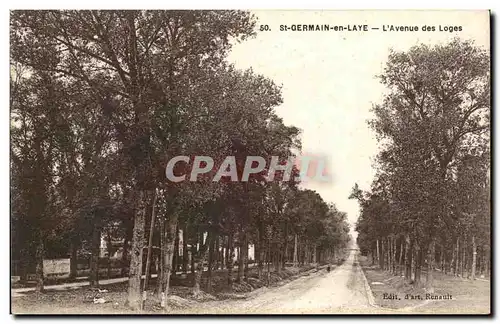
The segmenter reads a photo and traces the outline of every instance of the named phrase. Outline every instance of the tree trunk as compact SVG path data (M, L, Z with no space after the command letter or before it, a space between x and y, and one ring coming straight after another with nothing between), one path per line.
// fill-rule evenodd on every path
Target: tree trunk
M377 262L380 268L383 269L383 265L382 265L380 257L380 252L379 241L377 238L376 242L377 250Z
M30 259L29 255L30 255L26 250L26 248L21 248L20 253L19 267L18 269L21 283L25 283L27 280L29 259Z
M454 268L455 256L456 248L454 243L453 242L451 248L452 252L451 259L448 265L449 267L448 269L450 274L456 275L454 273Z
M466 260L465 256L466 250L466 240L464 240L464 244L462 246L462 254L460 264L460 270L461 276L463 279L464 275L464 268Z
M238 264L239 267L239 262L241 254L240 251L240 246L236 246L235 248L236 254L236 260ZM240 244L239 242L238 245Z
M411 241L409 235L406 235L405 254L405 278L407 282L410 282L411 280L413 256L413 246Z
M109 228L107 228L106 234L107 241L106 239L107 251L107 278L109 279L111 276L111 263L112 245L112 241L111 232Z
M228 236L228 241L227 248L228 252L227 269L228 269L227 274L227 280L229 288L230 289L232 289L233 280L232 278L232 274L234 263L234 254L233 239L233 235L231 232Z
M390 260L391 258L390 265L390 269L391 273L395 274L395 266L396 268L395 262L396 258L395 257L396 254L395 249L395 239L394 237L390 237L390 241L389 242L391 246L391 253Z
M467 243L469 242L466 242L464 250L465 250L463 257L464 270L463 271L463 277L466 277L468 280L470 272L469 271L469 263L468 252Z
M238 270L236 282L241 283L243 277L244 267L243 247L244 235L243 231L241 231L239 236L238 243Z
M482 256L482 260L481 275L485 275L487 266L487 258L488 260L487 253L487 249L483 248L485 247L483 246Z
M157 279L157 298L161 301L164 286L162 285L165 281L165 249L166 245L165 238L166 240L165 223L165 219L161 217L160 222L160 241L159 264L159 269Z
M277 254L278 260L278 273L282 273L280 272L282 271L284 262L283 261L284 257L283 254L283 250L279 244L278 249L278 256Z
M145 278L143 288L143 301L141 305L141 309L144 309L144 304L147 298L147 294L149 279L151 272L151 264L152 252L153 236L155 224L156 214L156 210L157 194L156 189L153 194L153 200L152 202L150 226L148 242L147 253L145 273Z
M294 250L293 261L293 265L294 267L298 267L298 238L297 234L295 234L294 243Z
M123 241L122 255L121 262L122 266L121 271L121 276L124 277L128 275L127 273L128 263L128 248L129 242L132 238L133 232L133 228L132 224L128 224L126 228L124 242Z
M267 286L269 286L270 282L270 274L271 254L271 246L270 239L269 237L267 244Z
M135 310L140 310L142 303L141 288L142 266L145 226L146 216L149 203L149 198L152 194L152 191L139 190L139 195L137 198L138 205L135 211L134 223L131 252L129 274L128 301L127 299L128 306Z
M297 246L297 259L298 265L299 267L303 265L303 242L302 244L299 240Z
M207 282L207 286L206 288L208 293L211 293L212 289L212 269L214 261L214 256L216 255L215 251L218 244L218 234L215 238L215 241L213 238L210 242L208 256L208 265Z
M280 268L281 264L280 259L280 249L278 244L274 245L276 246L274 256L274 258L275 272L279 274L280 272Z
M299 257L301 260L300 264L305 264L306 262L307 256L306 258L307 252L307 244L305 241L302 245L302 250Z
M165 253L164 260L165 264L164 267L163 288L163 292L161 295L161 306L163 309L167 309L167 304L170 282L170 278L172 270L172 262L174 251L175 237L177 233L177 229L178 217L177 213L172 213L174 214L169 215L166 227L165 244Z
M247 282L249 277L248 275L249 271L249 252L248 254L249 248L248 243L248 239L245 235L244 246L244 281Z
M225 268L228 269L229 259L229 235L225 237L225 241L224 258Z
M174 249L173 264L172 269L173 267L173 275L175 276L177 271L178 271L180 261L179 263L179 258L180 260L179 251L179 229L177 226L176 231L176 233L174 243Z
M482 257L481 248L480 246L476 246L476 271L475 273L477 277L477 274L481 275L482 273ZM478 268L480 269L477 269Z
M388 237L386 241L388 255L387 256L387 271L388 269L390 273L392 269L392 238L390 237Z
M198 237L197 236L191 247L190 264L190 270L191 274L193 277L194 279L195 271L195 256L197 252Z
M397 269L398 265L396 261L397 253L397 241L396 237L393 237L392 242L392 252L393 250L392 259L392 273L396 275L397 273Z
M70 266L70 273L69 278L74 280L77 276L77 269L78 259L77 254L78 248L78 244L76 235L74 235L71 239L71 247Z
M254 245L254 261L257 268L257 275L258 279L261 279L262 274L262 270L261 265L262 267L261 252L261 248L260 235L258 232L257 236L258 235L257 239Z
M422 256L423 254L421 248L417 244L416 248L415 257L415 273L414 284L416 287L420 287L421 279L421 274Z
M488 258L488 275L491 279L491 258Z
M98 284L99 278L99 260L100 250L101 236L101 232L95 219L92 231L91 246L90 272L89 277L89 282L91 287L98 287L99 283Z
M391 246L390 265L390 269L391 273L394 273L395 265L395 254L396 256L395 247L395 238L391 236L389 242Z
M382 239L381 241L381 245L382 263L382 268L383 270L387 270L387 252L386 239Z
M226 236L221 236L222 240L220 243L221 247L220 256L221 269L227 269L227 261L226 263L227 257L227 251Z
M265 255L265 249L264 244L265 244L263 231L260 227L259 231L258 236L259 234L258 243L258 251L256 251L256 257L258 254L258 276L259 280L262 280L263 276L264 267Z
M220 248L220 235L217 235L215 241L214 246L215 244L214 251L215 265L215 269L219 269L221 267Z
M209 247L211 244L212 237L213 235L208 231L206 241L203 245L203 233L201 236L200 245L199 250L195 258L196 270L194 281L193 290L193 295L196 296L200 293L201 289L201 280L204 268L205 261L207 261L209 252Z
M387 241L388 249L388 255L389 253L388 260L388 269L392 274L393 266L393 238L391 237L389 237Z
M455 273L454 271L455 276L458 276L459 262L459 237L457 237L456 246L456 252L455 269Z
M440 267L442 272L446 274L445 265L445 253L444 246L445 245L441 244L441 248L440 259L441 266Z
M475 239L475 237L473 234L472 239L472 256L471 275L471 279L474 280L476 279L476 263L477 251L477 247Z
M284 256L282 262L283 260L283 269L286 265L286 263L288 260L288 223L289 222L285 221L284 242Z
M390 273L392 266L392 246L391 239L389 236L386 240L386 251L387 256L386 258L387 262L386 263L387 267L386 271L387 269Z
M182 228L183 242L183 273L185 274L187 273L188 263L188 254L187 239L188 241L187 234L187 225L184 225L183 230Z
M36 267L35 271L36 279L36 285L35 290L37 294L45 292L44 291L44 272L43 263L45 251L44 242L42 238L41 239L41 234L39 234L38 245L36 246L35 255Z
M433 277L434 260L435 252L435 243L434 238L429 245L427 253L427 271L426 284L426 288L427 292L432 293L434 292Z
M399 271L399 275L403 275L403 259L404 243L404 239L402 238L401 237L400 250L398 265L400 270ZM406 254L405 252L405 256L406 258Z

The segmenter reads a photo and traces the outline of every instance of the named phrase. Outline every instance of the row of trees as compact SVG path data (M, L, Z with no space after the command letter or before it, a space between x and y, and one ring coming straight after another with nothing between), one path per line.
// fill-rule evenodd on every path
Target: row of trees
M382 104L374 106L375 117L370 123L377 136L382 149L377 158L377 175L369 191L363 191L355 184L350 197L358 200L361 207L361 215L356 226L359 233L358 242L364 253L370 253L381 268L401 274L419 286L424 265L426 273L426 288L432 291L433 281L433 272L436 268L442 271L475 278L477 271L483 274L489 272L491 247L490 234L490 152L489 148L490 76L490 62L488 53L470 42L456 39L449 43L432 47L424 45L416 46L405 52L392 52L380 80L389 89Z
M304 262L326 260L349 240L346 215L327 203L315 192L298 188L298 182L268 182L263 176L268 170L252 175L248 182L212 181L215 171L198 176L198 181L173 183L166 180L165 168L170 158L180 155L212 157L219 165L226 156L235 156L239 178L247 156L264 156L269 166L271 156L278 156L284 161L300 150L299 129L285 125L272 109L282 102L280 88L270 80L249 70L241 71L224 62L231 45L254 35L255 18L247 12L235 11L12 11L11 16L11 141L12 257L21 260L22 273L28 272L30 260L34 260L38 291L43 290L43 258L71 252L71 274L76 275L76 259L83 244L92 251L90 282L98 285L99 252L101 237L124 238L124 274L128 266L129 277L128 304L138 310L143 304L142 274L149 275L153 244L160 247L160 269L157 292L163 299L167 297L178 230L182 229L185 242L191 244L193 265L196 270L194 293L199 291L203 264L207 259L211 264L223 247L230 261L236 246L241 252L237 279L243 279L249 244L253 244L260 277L265 262L274 263L277 272L289 258ZM189 173L193 161L189 163L177 163L176 174ZM232 283L232 262L226 262L228 282Z

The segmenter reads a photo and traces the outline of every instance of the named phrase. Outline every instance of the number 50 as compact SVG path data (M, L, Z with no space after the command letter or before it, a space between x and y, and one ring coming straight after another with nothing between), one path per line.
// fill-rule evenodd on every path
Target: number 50
M270 29L268 25L260 25L260 31L269 31Z

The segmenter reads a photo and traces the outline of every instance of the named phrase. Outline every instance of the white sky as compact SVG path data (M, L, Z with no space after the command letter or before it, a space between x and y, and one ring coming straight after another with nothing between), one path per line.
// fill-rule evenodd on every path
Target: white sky
M377 143L366 122L371 116L370 109L373 103L381 102L383 88L375 76L381 73L390 49L405 50L420 43L431 44L446 42L457 36L463 39L472 39L479 45L489 49L489 16L488 11L274 11L253 11L258 19L257 26L267 24L272 31L259 32L255 38L234 46L229 58L238 68L253 68L255 72L265 75L283 86L284 103L276 109L277 114L282 117L287 125L294 125L302 129L302 138L303 153L324 154L330 159L329 167L333 176L332 183L318 185L308 184L307 187L318 191L326 201L335 203L339 209L348 213L349 221L354 224L359 214L358 203L347 198L355 181L364 189L368 189L374 175L372 160L377 151ZM294 24L327 24L331 25L366 24L381 29L364 32L342 31L279 31L281 25ZM462 26L462 32L382 32L382 26L390 25L431 26Z

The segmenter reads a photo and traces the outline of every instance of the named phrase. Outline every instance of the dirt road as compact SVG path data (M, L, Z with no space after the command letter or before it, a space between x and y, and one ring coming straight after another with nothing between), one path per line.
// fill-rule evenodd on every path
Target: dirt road
M374 306L374 301L364 274L358 262L358 250L351 250L350 255L344 263L329 273L324 269L317 272L313 270L306 275L278 287L257 289L246 295L246 299L240 300L229 299L204 302L197 302L180 298L180 304L189 303L181 307L173 307L169 310L168 314L348 314L393 314L476 313L487 314L489 309L489 299L485 309L481 303L476 303L479 311L473 311L474 304L479 298L479 292L486 290L464 288L461 294L453 293L457 297L452 301L436 301L426 300L407 307L394 309ZM56 313L75 314L86 313L99 314L134 313L131 309L123 307L127 296L122 292L115 292L106 295L113 303L101 304L83 303L82 298L74 294L63 296L56 294L47 294L41 302L27 296L12 299L14 313ZM146 313L157 314L159 310L151 310ZM442 291L446 292L452 288L445 286ZM453 281L447 284L459 284Z
M358 251L352 250L348 258L343 264L329 273L323 270L319 272L300 278L278 288L270 289L266 291L255 292L255 297L251 297L247 300L206 303L203 308L193 309L193 313L218 314L335 314L347 314L380 313L380 310L370 306L367 293L365 288L364 275L357 261Z

